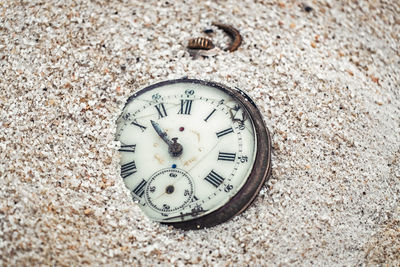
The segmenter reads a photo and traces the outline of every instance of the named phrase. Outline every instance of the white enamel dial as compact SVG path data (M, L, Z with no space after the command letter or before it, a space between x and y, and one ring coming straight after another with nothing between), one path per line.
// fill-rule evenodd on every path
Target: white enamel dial
M129 99L117 123L117 139L121 144L121 176L125 184L142 209L152 220L169 223L188 221L211 213L225 205L236 195L246 182L252 170L257 150L257 144L253 122L244 105L238 101L228 92L210 85L199 83L176 82L162 84L139 91Z

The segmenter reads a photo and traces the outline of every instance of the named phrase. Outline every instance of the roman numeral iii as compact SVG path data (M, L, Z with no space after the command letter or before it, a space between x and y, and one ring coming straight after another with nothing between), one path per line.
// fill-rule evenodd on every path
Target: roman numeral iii
M226 129L222 131L216 133L217 137L219 138L225 135L233 132L233 129L231 128L227 128L229 129Z
M217 187L222 184L222 183L224 180L225 179L212 170L204 179L212 185L216 187Z
M234 161L236 157L236 154L235 153L231 153L219 152L218 159L218 160L229 161Z
M180 110L179 110L178 114L181 114L190 115L192 104L193 100L181 100Z
M142 197L143 196L145 187L147 183L145 180L143 180L131 191L135 194L140 197Z
M125 178L137 172L137 169L134 161L133 161L126 163L121 166L121 174L122 178Z

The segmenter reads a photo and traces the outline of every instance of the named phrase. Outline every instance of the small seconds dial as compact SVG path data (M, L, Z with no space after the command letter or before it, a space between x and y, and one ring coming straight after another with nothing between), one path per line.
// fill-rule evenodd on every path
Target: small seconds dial
M233 90L214 83L195 80L183 79L159 83L141 90L128 99L127 103L117 123L117 133L116 138L121 144L120 150L121 158L121 175L133 198L147 215L153 220L174 225L181 228L200 228L217 224L226 220L245 209L255 197L270 172L270 139L259 112L252 101L241 90ZM254 165L260 165L261 172Z
M146 201L150 207L159 212L166 214L183 209L193 197L194 188L192 179L187 172L176 168L166 168L155 173L149 180L145 195Z

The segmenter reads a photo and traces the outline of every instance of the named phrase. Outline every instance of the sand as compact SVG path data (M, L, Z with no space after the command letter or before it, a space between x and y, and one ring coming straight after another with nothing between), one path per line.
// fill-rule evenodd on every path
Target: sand
M221 1L217 4L210 1L142 1L0 1L0 265L5 266L149 265L182 265L187 264L231 266L255 265L352 266L362 264L400 266L400 67L400 4L395 1L325 1L317 2ZM272 175L254 203L247 211L228 222L212 228L196 231L178 230L149 221L132 201L119 174L118 142L114 141L115 122L127 98L140 88L159 81L185 77L219 82L246 91L257 103L271 132L273 144ZM211 37L219 50L209 57L192 58L186 50L188 39L205 36L204 29L214 29ZM211 25L213 21L233 25L242 33L243 41L238 50L232 53L224 51L230 39L220 30Z

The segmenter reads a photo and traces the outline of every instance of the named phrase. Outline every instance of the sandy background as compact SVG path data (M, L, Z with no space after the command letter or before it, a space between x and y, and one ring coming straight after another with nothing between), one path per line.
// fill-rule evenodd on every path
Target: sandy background
M400 6L398 1L307 1L312 10L307 12L301 2L239 1L188 1L176 3L172 1L57 1L23 1L0 1L0 265L73 265L173 264L236 265L252 264L283 265L330 265L387 264L392 267L400 264L400 73ZM210 229L184 232L150 222L132 202L119 175L117 144L114 140L115 121L128 97L138 88L160 81L184 76L220 82L228 86L241 88L250 94L259 106L273 137L273 175L249 210L227 223ZM188 39L204 35L203 29L215 29L212 38L218 47L224 47L229 40L223 32L210 25L215 21L234 25L243 34L243 45L234 53L220 51L213 57L192 59L185 49Z

